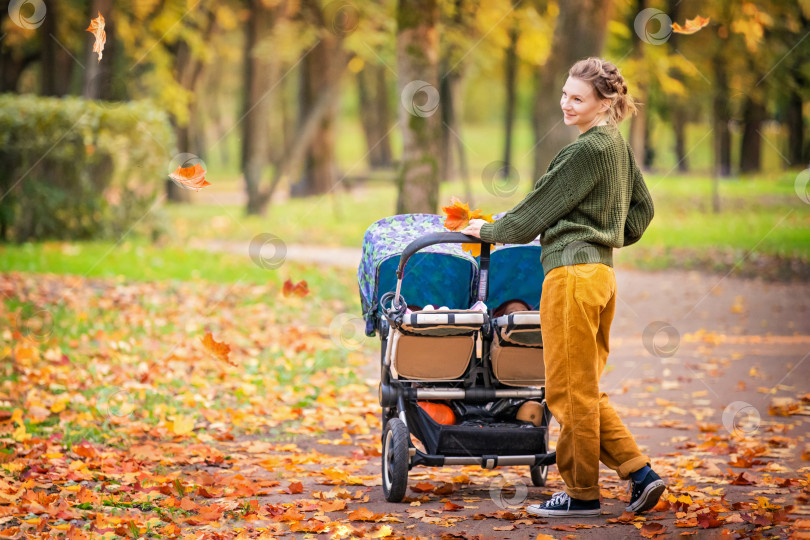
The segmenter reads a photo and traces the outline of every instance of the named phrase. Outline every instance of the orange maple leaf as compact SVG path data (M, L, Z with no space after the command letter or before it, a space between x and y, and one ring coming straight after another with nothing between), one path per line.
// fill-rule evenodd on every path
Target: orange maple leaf
M236 365L229 360L230 346L223 342L217 342L213 339L212 335L209 331L201 340L206 350L218 359L227 362L232 365Z
M302 297L306 296L309 292L308 286L306 280L302 280L295 284L289 279L284 282L282 292L285 297L289 297L290 295L294 295Z
M298 494L303 493L303 486L301 482L290 482L289 486L281 491L290 494Z
M699 15L692 19L686 19L684 26L680 26L677 22L672 24L672 29L674 33L687 34L693 34L695 33L704 27L710 22L710 18L704 18Z
M98 17L90 20L90 26L85 30L92 33L96 39L93 47L93 52L98 53L98 63L102 58L102 52L106 43L105 20L103 16L98 11Z
M469 205L458 200L457 198L453 197L449 206L442 207L442 210L446 215L444 227L452 231L456 231L466 227L470 219L470 212Z
M200 163L196 163L195 165L186 167L178 166L168 177L181 184L197 190L203 187L210 185L211 184L204 179L207 172Z
M490 223L493 222L492 215L483 213L480 209L470 210L469 205L453 197L449 206L441 207L446 216L444 227L452 231L458 231L466 227L472 219L482 219ZM477 243L462 243L461 247L465 251L470 252L473 257L480 256L481 248L481 244Z

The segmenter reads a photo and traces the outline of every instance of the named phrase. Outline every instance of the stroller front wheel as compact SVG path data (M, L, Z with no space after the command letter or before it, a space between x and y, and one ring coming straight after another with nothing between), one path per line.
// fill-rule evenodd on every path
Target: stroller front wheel
M534 486L539 487L545 486L547 478L548 472L548 465L540 465L536 466L530 466L530 474L532 482Z
M382 469L382 479L384 495L388 502L401 502L405 494L407 485L409 458L409 435L407 427L400 418L392 418L386 423L383 434Z

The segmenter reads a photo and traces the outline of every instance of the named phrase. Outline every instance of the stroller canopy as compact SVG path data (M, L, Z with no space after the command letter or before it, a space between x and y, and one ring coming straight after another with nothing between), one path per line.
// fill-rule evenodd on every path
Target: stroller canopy
M367 335L373 335L379 316L379 300L384 293L396 290L396 271L401 254L409 243L427 234L447 231L443 225L444 217L433 214L404 214L384 218L372 224L365 233L361 261L358 271L358 279ZM421 308L427 304L455 309L465 309L469 307L477 277L476 259L461 249L461 244L438 244L423 248L409 259L405 267L401 293L407 303Z
M363 314L366 324L366 335L373 336L379 320L380 312L379 299L387 292L396 290L396 271L401 254L410 242L427 234L448 231L443 227L444 217L436 214L404 214L384 218L372 224L364 235L361 263L358 269L358 278ZM449 243L425 247L410 257L405 267L401 293L407 304L421 308L428 304L456 309L467 309L476 301L479 273L478 260L462 249L461 244ZM538 309L544 273L540 261L541 246L536 238L531 244L510 244L496 247L491 254L489 294L486 305L494 309L505 301L521 299L533 309Z

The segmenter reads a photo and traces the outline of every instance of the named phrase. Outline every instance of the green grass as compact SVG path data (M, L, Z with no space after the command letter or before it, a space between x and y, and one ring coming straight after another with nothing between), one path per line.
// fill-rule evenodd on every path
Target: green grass
M240 242L243 247L259 233L272 233L287 243L361 248L364 231L372 222L394 213L396 191L390 179L376 179L318 197L289 199L271 206L265 216L245 216L243 207L233 204L168 205L165 209L173 228L158 246L147 243L144 239L129 237L117 245L110 242L58 243L53 242L0 246L0 271L48 272L151 281L164 280L264 283L306 279L311 288L317 288L330 297L349 297L355 294L335 285L331 276L310 265L287 261L277 270L263 270L251 260L245 247L245 255L209 252L208 245L213 242ZM649 268L656 254L687 250L704 257L719 251L739 256L748 253L810 261L810 207L797 196L794 186L796 172L719 180L720 213L712 213L712 180L706 176L645 175L656 205L656 216L641 242L623 251L621 261ZM481 180L471 182L474 206L493 214L513 207L530 188L526 178L511 196L501 197L489 193ZM442 183L439 200L445 205L453 195L466 199L461 181ZM661 267L679 263L670 257L661 257Z
M274 284L280 287L287 278L295 282L306 280L310 289L318 291L318 297L356 303L356 295L348 293L346 283L354 278L351 271L326 273L316 267L286 260L278 269L262 269L252 260L246 250L244 255L225 253L214 253L172 245L160 247L148 244L142 238L117 244L110 242L92 242L72 243L52 242L0 245L0 272L17 272L68 274L90 277L143 281L180 281L204 284L208 282Z

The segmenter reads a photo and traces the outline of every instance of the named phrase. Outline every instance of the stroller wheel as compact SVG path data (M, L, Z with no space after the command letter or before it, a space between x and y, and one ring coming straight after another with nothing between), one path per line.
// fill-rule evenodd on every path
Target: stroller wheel
M537 466L530 466L530 474L533 485L538 487L545 486L547 478L548 472L548 466L544 465Z
M396 412L394 408L390 407L384 407L382 413L382 421L383 435L385 432L385 428L387 424L390 419L396 416Z
M407 485L409 458L409 434L406 425L398 418L391 418L386 424L383 434L382 469L382 481L384 494L387 501L392 502L401 502L405 494Z

